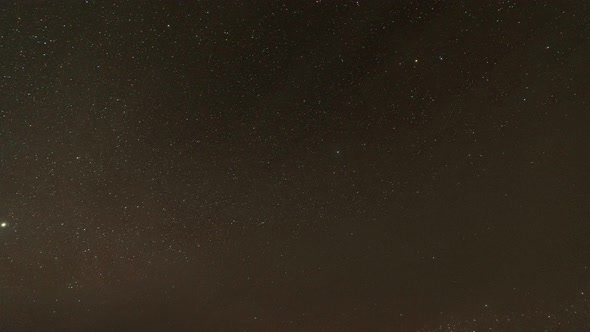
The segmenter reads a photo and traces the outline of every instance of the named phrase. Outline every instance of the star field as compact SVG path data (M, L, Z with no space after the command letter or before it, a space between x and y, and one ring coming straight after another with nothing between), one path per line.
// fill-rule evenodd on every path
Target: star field
M8 1L0 3L0 331L481 331L579 331L589 329L590 259L590 129L590 4L584 1L184 1Z

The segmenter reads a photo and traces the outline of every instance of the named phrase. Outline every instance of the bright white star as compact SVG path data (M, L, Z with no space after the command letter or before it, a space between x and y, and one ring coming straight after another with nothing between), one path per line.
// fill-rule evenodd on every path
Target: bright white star
M0 222L0 227L4 228L7 227L7 223L6 222L2 222L1 224Z

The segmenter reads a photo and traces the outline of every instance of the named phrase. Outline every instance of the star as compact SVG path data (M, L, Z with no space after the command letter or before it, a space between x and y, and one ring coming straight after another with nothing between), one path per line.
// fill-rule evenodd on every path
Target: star
M1 222L3 223L0 223L0 227L5 228L9 225L5 222Z

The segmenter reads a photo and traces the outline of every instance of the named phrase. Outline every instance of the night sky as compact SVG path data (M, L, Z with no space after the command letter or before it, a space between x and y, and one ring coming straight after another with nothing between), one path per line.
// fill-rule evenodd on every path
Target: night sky
M590 2L586 1L176 1L3 1L0 5L0 331L589 331L590 325Z

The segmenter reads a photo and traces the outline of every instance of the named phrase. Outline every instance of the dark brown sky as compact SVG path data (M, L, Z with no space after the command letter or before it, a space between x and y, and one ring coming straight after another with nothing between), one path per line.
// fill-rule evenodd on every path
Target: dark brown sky
M5 1L0 8L0 331L349 331L480 331L569 331L590 329L590 189L590 3L584 1L264 1L107 2L89 1Z

